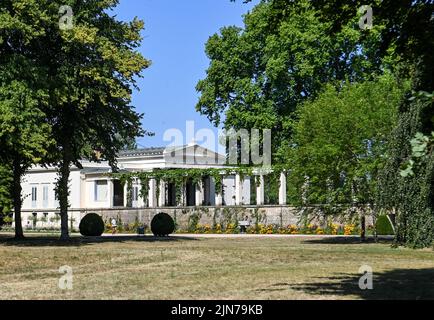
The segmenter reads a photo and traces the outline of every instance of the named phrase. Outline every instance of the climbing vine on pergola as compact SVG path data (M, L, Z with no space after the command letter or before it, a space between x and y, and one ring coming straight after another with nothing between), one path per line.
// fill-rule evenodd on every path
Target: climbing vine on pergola
M275 172L286 171L287 169L280 165L268 168L254 167L220 168L212 168L202 169L194 168L182 169L178 168L172 169L156 169L151 171L135 172L130 172L110 173L111 178L119 180L123 184L127 184L127 196L130 197L132 192L133 181L137 179L140 181L140 195L147 203L149 192L149 181L153 178L156 182L156 193L158 199L160 192L160 182L172 183L175 187L176 193L176 198L178 202L182 199L182 189L186 184L189 181L195 184L201 181L206 177L210 177L214 179L216 193L221 194L223 189L223 177L229 175L239 175L243 181L246 176L254 176L262 173L267 174ZM256 186L259 186L259 179L254 179Z

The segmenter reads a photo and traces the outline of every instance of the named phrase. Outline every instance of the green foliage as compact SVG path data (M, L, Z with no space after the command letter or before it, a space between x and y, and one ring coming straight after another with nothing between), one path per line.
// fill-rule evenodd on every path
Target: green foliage
M167 236L174 232L175 228L175 224L174 221L171 216L165 213L160 213L155 216L154 217L151 222L151 229L152 233L156 236Z
M3 215L8 213L12 211L12 203L11 194L10 190L12 181L12 173L10 169L5 165L0 164L0 220Z
M397 214L397 243L413 247L430 247L434 241L434 186L433 182L434 172L434 158L429 138L434 130L434 109L431 103L417 98L434 91L433 75L434 71L434 20L432 16L433 9L432 0L406 1L384 0L367 3L363 0L355 0L350 3L338 0L318 0L310 2L316 11L320 23L318 32L321 36L321 24L329 24L327 35L334 40L338 48L347 47L338 41L343 32L352 24L357 28L357 9L366 4L372 5L374 12L374 33L369 30L361 31L361 43L372 43L366 48L378 48L374 50L367 50L366 59L357 59L361 64L352 64L349 69L342 69L346 75L352 74L354 67L363 65L363 61L385 68L390 68L401 78L412 77L412 90L419 93L409 101L403 101L399 108L397 125L388 141L387 155L383 157L385 164L378 179L378 198L375 204L386 210L394 210ZM262 0L260 5L270 7L280 11L281 17L285 17L291 6L295 6L294 1L278 0ZM369 76L369 67L360 69ZM216 95L226 91L217 87ZM337 61L342 56L331 54ZM307 31L310 25L301 24ZM270 21L281 21L270 16ZM233 95L227 95L226 99L233 99ZM324 43L320 35L318 43ZM231 85L228 81L220 83ZM234 80L242 77L235 75ZM261 46L266 49L266 43ZM236 41L233 48L237 48ZM278 30L275 26L272 30ZM268 60L256 60L260 62ZM324 83L329 80L325 78ZM229 104L223 99L224 103Z
M239 174L242 179L246 176L252 176L255 169L254 167L241 167L237 168L228 168L186 169L159 169L146 172L126 172L110 174L112 178L119 179L123 184L134 179L139 179L141 183L140 195L146 200L148 198L149 184L149 179L155 179L157 183L157 193L159 193L160 181L164 181L167 183L173 183L176 188L176 193L177 201L180 202L181 192L182 187L189 181L192 183L197 183L206 177L210 177L214 179L216 191L217 193L221 192L223 184L222 182L225 175ZM280 165L276 170L281 169Z
M135 137L126 137L124 143L123 147L121 148L124 150L136 150L138 147Z
M43 161L59 167L59 178L56 190L59 198L62 223L62 237L68 237L67 213L68 209L68 183L71 164L80 167L80 160L84 159L97 161L106 160L115 168L116 156L127 142L146 133L141 127L142 115L137 113L131 103L132 89L137 88L136 81L150 64L137 50L142 40L141 33L145 23L137 18L129 22L121 21L111 14L111 10L117 5L119 1L25 0L3 0L0 6L0 70L12 74L8 79L20 79L25 76L24 87L32 88L23 96L17 93L16 101L24 101L23 106L27 107L33 103L40 109L42 121L36 117L32 123L36 123L35 129L27 132L37 132L49 125L51 132L49 137L55 139ZM70 5L74 13L74 24L71 30L61 30L59 26L59 8L63 5ZM20 135L23 141L34 142L25 132ZM24 117L20 112L16 112L17 118ZM14 143L13 139L8 138L8 143ZM20 147L19 150L28 150Z
M386 164L379 179L378 196L377 204L385 210L394 210L397 215L396 238L397 244L413 247L431 247L434 240L434 155L428 146L425 156L413 158L422 154L426 143L425 137L429 137L434 130L434 109L431 102L420 97L434 91L433 75L434 71L434 20L432 16L433 8L431 0L407 1L384 0L374 5L374 24L380 24L384 26L379 37L381 45L377 53L379 57L392 53L399 62L398 74L412 74L412 90L418 93L409 101L403 101L399 108L398 123L391 136L388 150L386 156ZM337 0L319 0L312 3L320 10L322 20L331 21L334 32L339 32L340 26L348 21L354 13L354 8L367 3L362 0L352 1L353 6Z
M389 219L386 215L380 215L377 219L375 229L376 227L376 233L379 235L394 235L394 230Z
M434 21L432 18L433 7L432 0L419 0L415 1L409 0L400 1L392 0L376 0L369 3L363 0L353 0L350 5L347 2L338 0L318 0L311 3L318 9L320 20L328 21L332 24L331 34L338 34L343 26L353 19L356 11L363 5L371 5L374 12L374 25L382 26L378 38L381 44L375 54L377 60L391 54L399 61L400 71L415 73L415 82L419 88L414 88L417 90L423 90L432 91L433 43L432 35L434 31ZM270 0L273 2L282 3L286 0ZM414 68L416 62L420 67ZM367 34L371 31L366 31L363 33ZM429 82L431 86L427 85Z
M432 153L432 147L434 143L434 132L431 133L431 136L426 136L420 132L418 132L415 137L410 141L412 153L411 151L411 159L407 163L405 168L400 172L401 176L405 178L409 176L414 176L414 169L417 164L420 163L419 159L427 157Z
M357 204L372 204L374 200L378 172L384 164L384 159L383 155L387 147L387 139L396 122L398 106L403 97L407 84L400 85L391 74L386 74L373 81L369 81L361 83L345 83L339 91L329 84L316 100L310 101L301 106L297 114L298 120L293 123L294 136L290 146L287 150L291 172L289 176L291 183L298 187L294 190L298 195L298 203L302 203L304 190L307 186L307 202L311 204L326 204L330 205L359 203Z
M417 168L421 160L427 160L430 154L432 154L434 143L434 130L429 137L420 132L417 132L415 137L410 141L411 149L411 156L406 165L404 169L400 171L401 176L405 178L409 176L413 176L415 168ZM413 92L413 96L408 101L416 101L418 100L428 102L434 102L434 93L428 93L424 91L417 92ZM434 117L431 119L434 124Z
M88 213L80 222L79 227L80 233L84 236L100 236L103 234L105 227L103 219L97 214L95 213Z
M193 233L196 231L199 224L200 219L200 215L198 213L194 213L189 216L188 225L188 231L189 233Z
M376 72L380 72L380 63L375 57L377 52L381 25L377 25L367 34L359 29L356 9L352 20L348 21L337 34L331 34L331 22L319 20L320 10L315 8L311 1L261 1L244 19L244 28L226 27L209 39L206 45L206 53L210 60L206 78L198 82L197 89L201 95L196 109L216 125L220 125L223 115L225 128L259 128L272 128L274 152L286 144L292 134L291 121L293 113L299 104L318 95L324 84L329 82L338 84L346 79L350 81L358 81L371 78Z
M27 169L34 164L43 162L44 158L47 154L47 149L54 144L51 135L51 127L46 121L46 116L42 109L46 103L46 96L44 92L34 87L33 80L13 73L25 69L28 61L24 62L19 59L15 61L8 61L2 64L0 60L0 167L3 162L9 168L2 167L0 174L0 211L7 211L14 207L16 225L15 232L16 238L23 238L23 232L21 222L21 208L22 204L21 193L21 179ZM35 71L33 67L26 71Z
M275 171L269 173L265 176L264 177L264 200L265 204L274 205L279 203L279 195L280 181L280 177L281 171L277 170L273 170Z
M396 239L397 243L413 247L430 247L434 241L434 189L433 185L434 173L434 157L432 150L422 157L418 158L411 170L411 174L401 174L413 157L413 147L410 143L419 132L426 134L434 129L428 126L424 131L424 125L427 119L426 115L432 111L432 102L418 99L413 101L406 101L401 107L402 111L397 126L393 132L387 156L387 162L379 180L380 184L378 196L379 205L386 210L395 211L397 215L396 222Z
M47 153L46 149L52 144L51 133L51 128L45 121L45 115L41 110L41 104L40 99L46 99L40 92L36 92L22 82L14 80L9 82L6 78L0 81L0 143L2 147L0 151L0 159L9 160L11 164L13 158L18 157L22 166L24 171L32 164L39 162Z

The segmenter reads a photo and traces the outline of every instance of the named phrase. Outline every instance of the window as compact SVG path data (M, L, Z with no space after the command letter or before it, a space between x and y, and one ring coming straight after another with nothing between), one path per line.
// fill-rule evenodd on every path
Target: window
M44 201L48 201L48 186L43 186L43 199Z
M37 188L38 187L34 186L32 188L32 201L37 201Z
M139 192L138 187L139 186L134 186L132 190L132 201L138 201Z
M108 190L108 182L105 180L104 180L95 181L94 197L95 201L100 202L105 201L107 200Z
M32 192L31 197L32 203L32 207L35 208L37 204L37 186L32 186Z
M43 207L46 208L48 207L48 187L49 186L45 185L43 187Z

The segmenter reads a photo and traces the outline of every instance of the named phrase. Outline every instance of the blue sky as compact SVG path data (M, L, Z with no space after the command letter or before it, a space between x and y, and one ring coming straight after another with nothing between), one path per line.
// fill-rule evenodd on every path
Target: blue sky
M203 128L213 128L207 118L196 112L195 108L198 98L198 94L195 89L197 81L205 77L205 72L209 63L204 51L206 41L223 26L232 25L243 26L243 20L242 15L248 12L258 1L248 4L243 4L241 0L234 3L229 0L121 0L114 12L120 20L131 20L136 16L145 21L144 39L140 51L146 58L152 60L152 66L144 72L144 78L139 80L140 91L133 94L133 104L139 112L145 113L143 124L144 128L155 133L155 137L145 137L138 140L139 147L165 146L169 143L162 140L165 129L176 128L186 132L186 121L190 120L194 121L196 131Z

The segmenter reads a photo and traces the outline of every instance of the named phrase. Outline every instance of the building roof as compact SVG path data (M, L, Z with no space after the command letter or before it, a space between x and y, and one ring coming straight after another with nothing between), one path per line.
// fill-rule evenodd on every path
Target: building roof
M125 158L126 157L132 157L147 156L160 155L162 156L165 149L164 147L158 147L156 148L144 148L133 150L126 150L122 151L119 153L119 157Z
M91 167L89 168L85 168L81 169L81 172L87 174L96 174L111 173L111 168L97 168Z
M185 157L202 158L207 158L210 160L220 163L221 159L226 160L225 156L218 153L209 149L200 146L194 142L186 145L174 146L151 148L144 148L133 150L124 150L118 153L118 159L122 162L129 162L132 160L141 159L149 157L156 157L168 162L175 160L178 161L183 159L176 158L181 156ZM181 152L182 150L182 154L177 154L177 152Z

